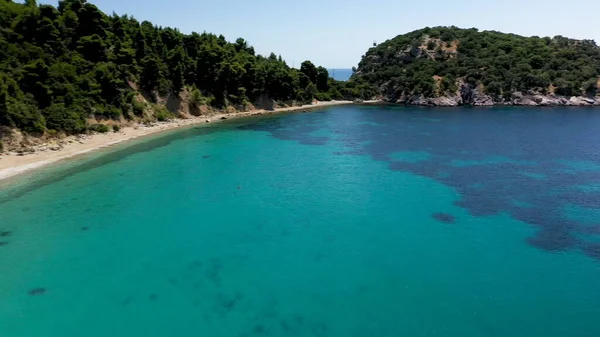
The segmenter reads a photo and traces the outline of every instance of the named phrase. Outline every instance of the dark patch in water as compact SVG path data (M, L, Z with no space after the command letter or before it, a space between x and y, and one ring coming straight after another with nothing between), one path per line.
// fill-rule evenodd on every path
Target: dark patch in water
M202 157L203 159L207 159L211 158L211 155L203 155Z
M20 210L23 212L28 212L33 208L29 207L25 207Z
M277 139L297 141L302 144L324 145L328 140L344 146L335 155L366 155L375 160L388 163L390 169L407 172L431 178L455 189L460 196L455 205L465 208L474 216L488 216L505 214L538 228L537 235L527 240L533 246L552 252L582 247L589 239L582 234L595 235L591 229L581 229L585 224L570 219L562 211L565 206L572 205L593 209L600 209L600 191L588 191L582 193L578 186L591 186L600 180L600 161L594 151L581 144L600 144L600 133L593 131L600 128L600 116L578 108L556 108L545 111L531 110L524 113L522 108L465 109L430 109L411 107L403 108L382 106L377 108L349 107L334 109L324 118L318 114L292 116L263 120L242 126L237 129L269 132ZM395 153L428 152L428 160L414 163L392 160ZM329 133L332 138L315 136L315 131ZM587 248L587 253L600 261L593 248ZM449 223L450 217L440 216L438 220ZM532 207L521 207L513 201L517 200ZM419 118L413 119L416 113L420 114ZM549 139L561 139L551 143ZM535 172L535 175L520 172Z
M119 303L122 305L120 306L127 306L132 303L135 299L135 296L129 296Z
M314 259L317 262L321 262L324 258L325 257L323 253L321 252L317 252L319 253L315 254Z
M267 335L267 331L263 324L258 324L253 328L252 333L255 335L264 336L262 335Z
M447 213L443 213L439 212L440 213L435 213L431 216L436 220L447 224L454 224L456 219L453 215Z
M222 282L221 278L220 273L222 269L222 266L220 261L216 259L211 259L210 263L206 271L205 275L216 287L220 287Z
M169 283L174 286L178 285L178 280L176 279L169 279Z
M244 297L243 293L237 292L232 296L226 296L220 293L217 297L217 305L221 308L228 312L235 310L239 303Z
M89 227L81 227L81 231L88 231L89 229Z
M34 288L28 291L28 294L31 296L38 296L42 295L46 293L46 289L42 287L37 287L39 288Z
M0 232L0 237L8 237L12 235L12 231L4 231Z
M329 329L328 325L327 324L323 322L318 322L312 329L313 335L316 336L326 336Z
M596 259L600 260L600 243L592 243L594 244L589 244L584 247L583 250L585 253L587 255L595 259Z
M198 260L195 260L187 264L187 269L189 270L198 269L196 268L200 268L204 265L203 264L202 262Z
M280 321L280 325L283 331L287 333L293 332L291 331L293 330L292 328L287 322L286 320L282 319Z
M157 301L159 297L158 294L153 294L155 293L151 294L149 297L149 299L151 302L155 302Z
M0 246L5 246L9 244L9 242L6 242L2 241L1 243L0 241Z

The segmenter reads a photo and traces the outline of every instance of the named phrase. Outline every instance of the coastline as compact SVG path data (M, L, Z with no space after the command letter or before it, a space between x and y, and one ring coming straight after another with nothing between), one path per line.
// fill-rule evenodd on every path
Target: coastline
M42 168L50 164L108 147L145 136L152 135L165 131L191 125L213 123L221 120L288 112L316 110L328 107L352 104L355 103L351 101L330 101L307 105L279 108L272 110L257 110L245 112L225 113L207 116L196 116L185 119L175 119L164 122L158 122L150 126L140 124L130 127L124 127L118 132L99 133L83 136L71 136L61 141L61 146L54 147L50 144L46 144L34 152L25 154L11 153L0 154L0 181L17 176L23 173ZM372 101L363 103L376 103Z
M596 97L574 96L570 97L551 94L546 95L538 94L524 94L520 92L514 92L511 98L507 99L500 97L493 97L483 93L478 89L467 86L462 86L460 94L428 98L419 95L413 96L401 95L400 97L392 96L384 97L382 101L393 104L400 104L412 106L453 107L464 106L466 105L480 107L507 106L538 107L596 107L600 106L600 97Z

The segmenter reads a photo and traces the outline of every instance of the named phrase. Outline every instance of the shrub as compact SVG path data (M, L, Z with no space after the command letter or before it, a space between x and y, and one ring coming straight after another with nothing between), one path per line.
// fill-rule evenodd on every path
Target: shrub
M3 152L3 143L4 142L0 141L0 153Z
M113 132L115 132L115 133L120 131L121 127L120 129L120 126L115 124L114 126L113 124Z
M133 113L137 116L142 116L144 113L145 107L143 103L138 101L133 101L132 105Z
M46 125L48 129L55 130L63 130L69 133L78 133L85 130L85 121L80 113L73 107L66 107L61 103L54 104L44 110L44 113L46 117Z
M105 133L109 131L109 127L107 125L101 124L93 124L88 127L88 129L89 131L101 133Z
M319 101L331 101L331 96L327 93L316 93L315 95L315 99L317 99Z
M206 100L203 96L201 92L196 88L194 88L190 93L190 104L191 104L196 107L206 104Z
M168 111L166 107L161 105L155 104L153 107L154 111L154 115L157 120L160 121L166 121L173 117L173 115Z

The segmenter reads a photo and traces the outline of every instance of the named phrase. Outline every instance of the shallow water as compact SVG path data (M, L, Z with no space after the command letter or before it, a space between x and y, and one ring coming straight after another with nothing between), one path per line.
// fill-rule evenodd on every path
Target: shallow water
M598 336L600 311L600 111L591 109L441 109L343 106L308 114L293 114L241 120L189 129L130 144L109 153L92 155L22 178L0 192L0 336L529 336Z

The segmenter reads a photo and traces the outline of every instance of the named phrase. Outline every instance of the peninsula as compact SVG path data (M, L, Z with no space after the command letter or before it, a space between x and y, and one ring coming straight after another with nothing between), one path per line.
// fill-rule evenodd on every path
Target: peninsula
M600 49L593 40L576 40L560 36L550 37L526 37L492 31L479 31L475 29L462 29L455 27L437 27L422 29L395 37L368 50L360 62L351 80L372 85L386 101L405 104L443 106L471 105L480 106L504 105L549 106L583 106L600 105L599 89L600 83Z

